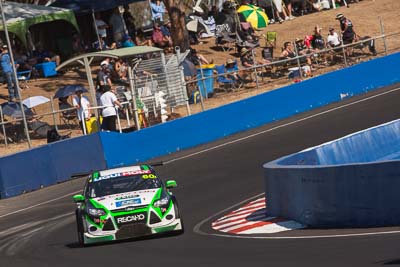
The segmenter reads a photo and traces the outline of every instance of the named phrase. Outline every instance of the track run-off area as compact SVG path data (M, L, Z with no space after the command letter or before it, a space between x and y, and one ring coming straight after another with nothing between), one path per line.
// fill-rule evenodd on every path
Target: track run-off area
M217 226L224 216L233 215L248 204L252 205L250 219L265 221L262 202L264 186L262 165L277 158L374 126L400 118L400 86L396 85L378 90L284 120L270 124L211 143L154 160L163 160L166 165L155 168L163 179L175 179L179 187L173 190L178 201L185 226L185 233L181 235L168 235L104 244L82 248L78 247L72 195L82 190L85 180L76 179L20 196L0 201L0 266L97 266L102 265L119 266L301 266L380 266L400 264L400 254L398 248L400 241L400 227L386 227L374 229L296 229L271 233L246 233L222 231Z

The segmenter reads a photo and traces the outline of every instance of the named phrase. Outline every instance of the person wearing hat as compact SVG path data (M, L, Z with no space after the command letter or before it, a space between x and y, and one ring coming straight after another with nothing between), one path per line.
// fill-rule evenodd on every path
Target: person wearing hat
M8 99L11 103L14 99L18 99L18 93L19 92L15 91L19 89L16 87L16 82L13 74L13 70L11 62L11 59L9 54L7 45L3 45L1 49L0 60L3 76L7 83L8 93L9 94Z
M349 44L353 42L355 38L356 35L353 28L353 24L351 20L347 18L342 14L337 14L336 19L337 20L339 20L342 33L343 44Z
M97 74L96 85L96 89L102 92L105 85L112 86L112 84L110 70L108 62L104 60L105 61L102 61L100 65L100 69Z
M237 73L236 61L233 60L229 58L226 62L225 64L225 68L227 75L228 73L227 77L232 80L235 81L236 88L240 88L242 87L244 83L244 79L243 78L239 76L238 71Z
M240 52L240 57L241 63L244 68L251 68L255 66L256 64L253 58L251 51L246 48L242 48ZM244 73L248 78L250 75L250 79L255 82L255 78L253 77L254 71L253 69L249 69L244 71Z
M305 59L308 65L311 66L312 64L311 55L315 52L313 49L309 48L305 45L304 40L300 38L296 38L295 40L295 44L297 51L297 52L300 56L303 55L307 55L307 57L305 57Z
M91 114L90 109L89 111L90 105L89 99L85 96L81 95L83 94L83 90L81 87L77 87L75 91L75 96L73 96L72 101L73 105L77 110L77 114L80 126L83 134L85 133L84 127L83 123L87 120L90 120Z

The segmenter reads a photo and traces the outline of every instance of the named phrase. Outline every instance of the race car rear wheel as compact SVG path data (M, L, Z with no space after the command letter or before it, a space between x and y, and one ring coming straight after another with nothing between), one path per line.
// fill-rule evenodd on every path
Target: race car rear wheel
M76 210L76 218L77 228L78 242L81 247L85 246L84 239L84 233L83 218L81 213L80 210Z

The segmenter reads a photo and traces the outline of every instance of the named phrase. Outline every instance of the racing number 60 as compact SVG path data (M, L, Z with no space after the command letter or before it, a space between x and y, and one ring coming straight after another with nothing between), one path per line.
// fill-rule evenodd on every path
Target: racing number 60
M142 175L142 178L145 179L152 179L156 178L156 175L152 174L146 174Z

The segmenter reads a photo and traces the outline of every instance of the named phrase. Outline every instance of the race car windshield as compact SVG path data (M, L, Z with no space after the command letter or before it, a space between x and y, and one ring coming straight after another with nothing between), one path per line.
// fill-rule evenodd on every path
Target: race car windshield
M112 178L90 183L87 188L85 194L88 197L92 198L105 196L109 195L141 190L152 189L158 188L162 186L161 180L157 178L147 179L143 179L141 175L136 175L134 176L128 176Z

